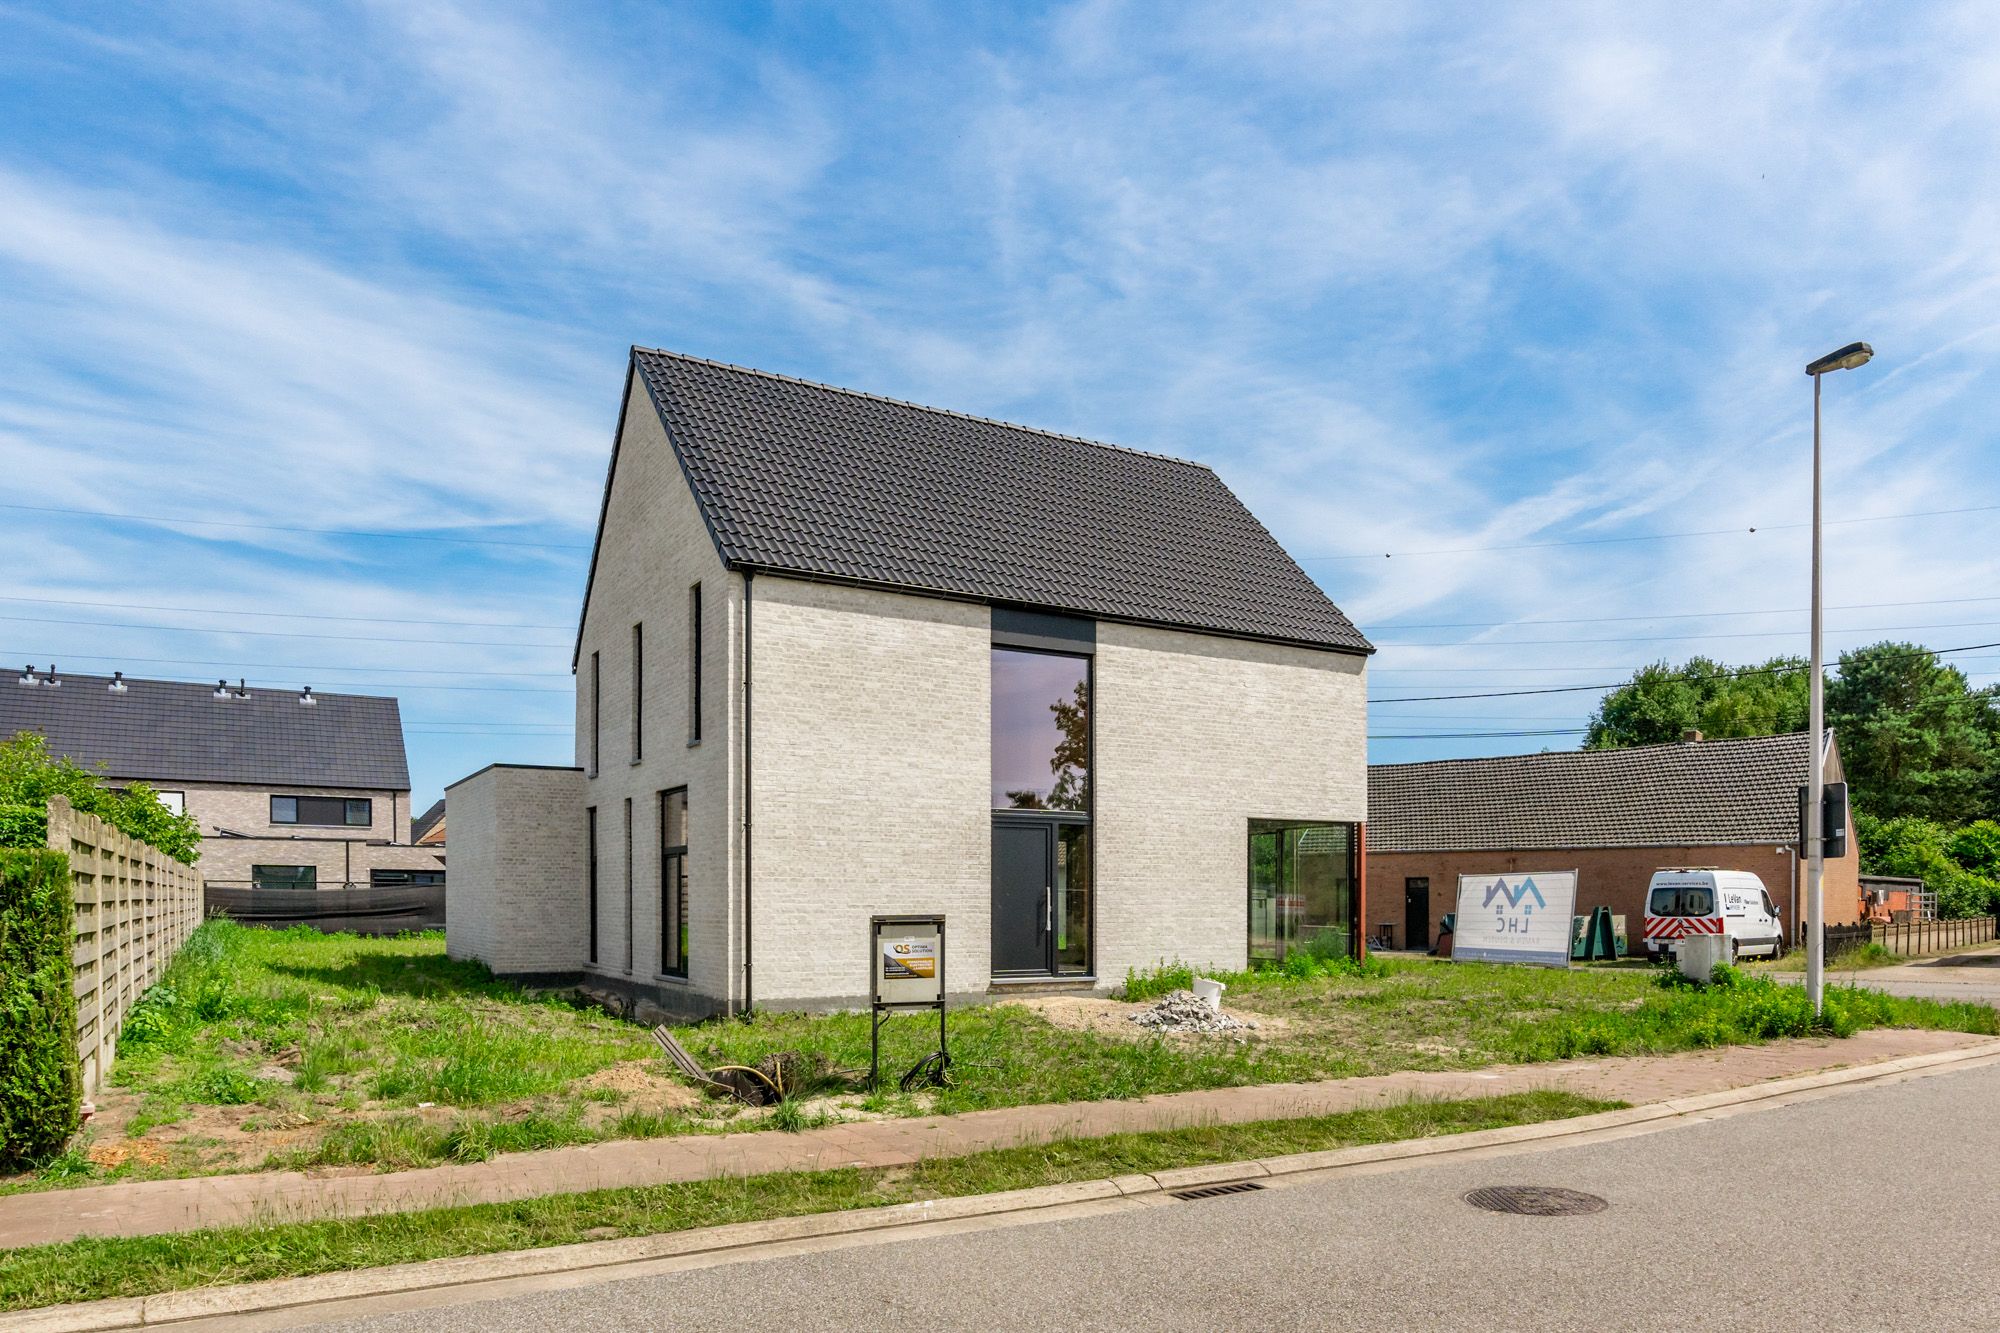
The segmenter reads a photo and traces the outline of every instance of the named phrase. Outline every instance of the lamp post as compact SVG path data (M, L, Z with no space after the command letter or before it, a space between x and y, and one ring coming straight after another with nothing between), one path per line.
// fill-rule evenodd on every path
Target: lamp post
M1821 378L1828 372L1859 367L1872 357L1872 348L1865 342L1854 342L1808 364L1805 372L1813 379L1813 442L1811 556L1809 724L1810 745L1807 810L1807 939L1806 986L1815 1014L1823 1012L1824 928L1823 878L1824 724L1821 481Z

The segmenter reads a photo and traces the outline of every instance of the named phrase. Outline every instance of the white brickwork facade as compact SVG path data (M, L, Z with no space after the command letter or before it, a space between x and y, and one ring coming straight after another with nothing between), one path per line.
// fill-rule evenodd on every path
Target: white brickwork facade
M583 777L574 769L494 765L447 788L448 807L460 841L452 846L452 873L446 881L447 952L454 959L478 959L502 975L565 974L580 971L584 964L586 870L581 836Z

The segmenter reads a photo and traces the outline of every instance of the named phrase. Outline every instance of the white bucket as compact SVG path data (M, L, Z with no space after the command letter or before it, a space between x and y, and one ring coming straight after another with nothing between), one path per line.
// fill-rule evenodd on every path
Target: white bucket
M1194 977L1192 985L1194 995L1213 1011L1219 1013L1222 1006L1222 995L1226 987L1225 983L1204 977Z

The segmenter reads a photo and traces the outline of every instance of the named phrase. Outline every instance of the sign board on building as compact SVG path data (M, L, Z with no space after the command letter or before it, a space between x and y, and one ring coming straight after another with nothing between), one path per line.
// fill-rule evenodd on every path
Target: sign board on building
M1572 919L1578 875L1577 871L1551 871L1496 875L1459 875L1453 959L1464 961L1513 962L1566 968L1570 963Z

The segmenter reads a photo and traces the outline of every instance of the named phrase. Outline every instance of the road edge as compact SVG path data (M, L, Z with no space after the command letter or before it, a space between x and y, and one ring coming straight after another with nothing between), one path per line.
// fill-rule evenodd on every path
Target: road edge
M1494 1150L1636 1133L1672 1124L1813 1097L1895 1078L1950 1072L1957 1067L2000 1061L2000 1039L1968 1046L1536 1124L1186 1168L981 1195L731 1224L655 1235L488 1254L49 1307L0 1315L0 1328L25 1333L105 1333L503 1282L560 1277L669 1261L710 1259L760 1247L861 1236L927 1226L1165 1202L1174 1191L1246 1181L1282 1183Z

